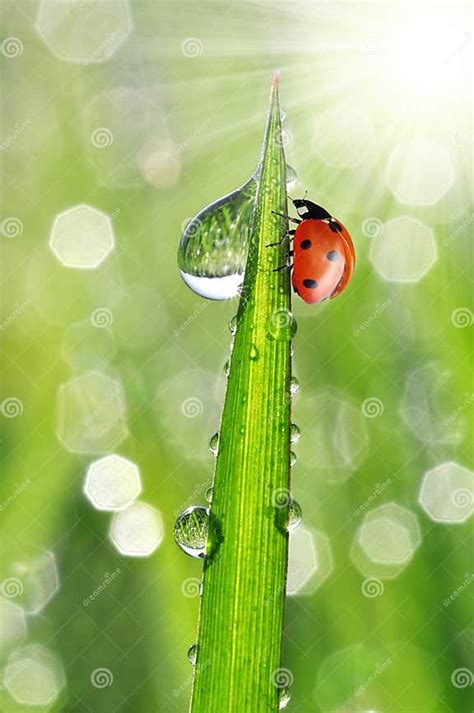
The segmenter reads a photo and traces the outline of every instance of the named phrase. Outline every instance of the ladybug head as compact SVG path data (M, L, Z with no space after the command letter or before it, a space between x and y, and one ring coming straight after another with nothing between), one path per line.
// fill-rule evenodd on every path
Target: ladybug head
M304 219L312 219L327 220L331 218L331 216L325 209L309 200L303 199L292 200L294 206L299 216Z

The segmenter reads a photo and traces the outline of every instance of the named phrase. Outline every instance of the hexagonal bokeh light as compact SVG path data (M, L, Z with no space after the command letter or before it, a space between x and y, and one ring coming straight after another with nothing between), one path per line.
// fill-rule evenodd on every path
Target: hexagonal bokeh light
M382 230L373 238L370 251L370 260L381 277L387 281L400 282L417 282L429 271L437 258L437 249L433 232L430 228L419 221L408 216L400 216L385 223Z
M352 560L356 567L366 576L374 576L384 578L394 578L407 566L421 542L421 536L416 516L410 511L395 503L390 502L373 509L367 513L354 538L351 553Z
M160 512L150 505L141 501L137 501L125 509L115 514L113 518L110 530L110 538L114 546L121 554L132 557L146 557L151 555L159 546L163 538L163 524Z
M6 596L11 597L12 601L19 605L29 614L37 614L43 610L58 591L60 586L58 569L54 553L49 550L40 554L35 554L14 563L3 582L2 586Z
M361 109L345 105L339 105L320 114L316 120L313 136L314 136L313 147L324 163L335 168L354 168L367 161L368 153L373 142L374 128L370 116Z
M58 390L57 425L57 435L64 447L73 452L94 454L112 450L128 436L125 398L121 382L116 379L101 372L91 371L80 375L62 384Z
M448 149L441 144L421 138L417 138L406 143L399 144L393 149L388 164L386 174L386 183L399 202L412 205L433 205L448 191L454 181L454 170L451 155Z
M71 324L65 332L62 347L62 357L70 366L76 369L86 370L106 366L113 358L116 352L116 346L112 330L107 325L98 329L94 324L95 315L92 319L84 320ZM105 309L101 311L99 307L98 311L99 316L103 315L105 321L111 313Z
M443 463L427 471L424 476L421 485L419 495L419 501L422 507L429 517L436 522L453 524L466 522L473 513L474 509L474 472L453 461Z
M454 374L437 363L428 363L417 367L408 374L400 404L400 414L403 420L412 433L420 440L427 443L452 444L458 443L463 439L464 425L462 417L449 419L445 414L455 412L456 404L452 403L448 408L446 402L451 398L452 390L452 384L450 378Z
M72 63L87 64L104 62L114 54L130 33L132 24L128 0L87 0L79 2L71 2L71 0L41 0L35 25L39 34L52 53L61 60Z
M30 644L17 648L10 656L3 675L3 682L4 686L17 703L33 706L48 706L52 704L65 684L64 672L59 658L52 652L41 644Z
M0 631L0 657L4 656L12 647L20 642L24 637L26 633L26 624L23 609L12 601L0 596L0 620L1 624Z
M333 562L329 539L326 535L318 531L313 531L301 526L291 532L289 540L289 554L287 584L287 592L288 596L299 594L310 594L320 587L333 571Z
M332 482L341 482L347 479L363 460L367 452L369 444L369 437L366 423L367 419L361 414L360 408L343 396L342 392L332 389L328 389L309 394L302 393L295 403L295 421L308 424L305 429L305 437L298 442L296 449L298 460L307 468L325 472L325 478Z
M51 250L62 265L66 267L78 269L93 269L98 267L106 258L112 250L115 242L112 223L108 215L86 204L81 204L59 213L54 220L49 242Z
M134 463L119 455L111 454L96 461L90 465L87 472L84 490L86 495L95 508L99 510L114 511L126 508L140 495L142 489L139 469Z

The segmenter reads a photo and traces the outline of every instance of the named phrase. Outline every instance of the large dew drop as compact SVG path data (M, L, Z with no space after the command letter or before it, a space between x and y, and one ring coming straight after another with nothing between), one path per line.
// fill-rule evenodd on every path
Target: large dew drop
M194 557L205 557L209 525L209 512L208 508L201 506L191 506L183 511L177 518L174 527L174 538L179 547L187 554Z
M237 296L243 281L249 245L249 238L257 186L258 168L256 173L240 188L226 195L203 209L189 222L183 233L178 252L178 263L181 275L186 284L199 295L212 300L224 300Z

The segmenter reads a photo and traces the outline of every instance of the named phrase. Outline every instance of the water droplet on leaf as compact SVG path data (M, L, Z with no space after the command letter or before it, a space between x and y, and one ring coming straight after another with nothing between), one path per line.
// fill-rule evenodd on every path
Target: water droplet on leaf
M290 391L292 394L296 394L299 390L299 383L296 377L292 376L290 380Z
M292 423L290 429L290 441L293 443L297 442L300 439L301 435L301 431L298 425L294 423Z
M296 454L292 451L290 451L290 466L292 466L296 463L297 459L297 458Z
M288 521L287 528L288 532L295 530L299 525L301 521L302 517L302 511L301 507L297 501L292 499L288 506Z
M187 654L187 656L192 665L196 665L197 655L197 646L198 645L194 644L189 647Z
M219 433L217 432L215 433L214 433L209 442L209 449L212 454L212 455L217 456L219 439Z
M208 488L205 493L205 497L206 501L210 503L212 502L213 492L213 488L212 486Z
M229 377L231 363L231 359L228 359L225 363L223 369L225 376Z
M297 325L293 314L287 308L277 308L271 315L269 320L267 336L271 339L279 341L290 341L296 333Z
M192 290L201 296L214 300L222 300L237 296L243 281L249 244L249 232L251 224L257 187L256 173L242 187L219 199L201 210L187 225L182 236L178 252L178 265L184 281Z
M209 525L209 510L202 506L191 506L183 511L177 518L174 527L174 538L179 547L187 554L194 557L201 557L205 556Z
M253 344L252 343L250 350L249 356L251 360L255 361L258 360L259 356L259 351L257 347Z
M235 334L237 330L237 315L234 315L230 321L229 324L229 329L232 335L236 335Z
M296 170L288 164L286 166L286 186L287 190L292 190L296 185L298 181L298 178Z
M279 696L279 710L281 710L285 709L290 701L291 697L290 692L288 687L287 687L280 689Z

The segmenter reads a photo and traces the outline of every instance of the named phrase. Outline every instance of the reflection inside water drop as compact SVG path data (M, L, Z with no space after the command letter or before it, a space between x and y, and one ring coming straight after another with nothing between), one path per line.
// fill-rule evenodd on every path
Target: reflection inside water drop
M226 195L203 209L189 222L183 233L178 252L178 264L183 280L196 293L209 299L222 300L237 296L243 281L249 244L249 236L257 187L256 173L244 186Z
M205 557L209 525L209 510L202 506L191 506L183 511L177 518L174 527L174 538L179 547L187 554L194 557Z

